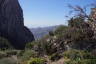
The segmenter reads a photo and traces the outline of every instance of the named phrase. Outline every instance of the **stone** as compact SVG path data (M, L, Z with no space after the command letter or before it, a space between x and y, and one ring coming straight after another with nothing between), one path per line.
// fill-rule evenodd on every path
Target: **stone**
M18 1L19 0L0 0L0 36L7 38L16 49L24 49L24 48L26 44L26 43L30 42L34 40L34 36L33 35L28 28L24 26L23 9L22 11L22 9Z

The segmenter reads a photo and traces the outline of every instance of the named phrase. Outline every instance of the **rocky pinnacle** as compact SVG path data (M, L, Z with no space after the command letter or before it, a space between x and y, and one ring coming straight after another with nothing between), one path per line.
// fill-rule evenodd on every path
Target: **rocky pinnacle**
M29 30L28 28L24 26L23 12L21 7L18 1L19 0L0 0L0 36L7 38L16 49L24 49L26 43L30 42L34 40L34 36L33 35Z

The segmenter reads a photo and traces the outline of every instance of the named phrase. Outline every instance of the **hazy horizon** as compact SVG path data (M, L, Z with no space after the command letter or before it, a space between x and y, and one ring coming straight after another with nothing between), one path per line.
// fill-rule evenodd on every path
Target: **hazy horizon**
M69 10L70 10L67 5L69 4L73 5L77 5L84 6L88 4L93 3L93 0L19 0L22 8L23 9L24 17L24 22L25 26L29 27L29 28L33 27L32 28L36 27L40 27L53 26L62 24L63 26L63 24L66 25L67 23L67 18L65 16L69 14Z

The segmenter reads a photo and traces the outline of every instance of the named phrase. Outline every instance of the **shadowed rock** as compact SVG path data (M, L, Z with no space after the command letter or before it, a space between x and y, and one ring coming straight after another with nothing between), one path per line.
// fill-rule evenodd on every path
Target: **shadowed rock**
M23 17L23 13L22 9L19 4L18 0L0 0L0 36L2 36L8 39L11 43L16 49L24 49L26 43L29 42L33 41L34 40L34 36L33 35L29 30L30 29L26 29L28 28L24 26L24 22L22 21L24 21Z

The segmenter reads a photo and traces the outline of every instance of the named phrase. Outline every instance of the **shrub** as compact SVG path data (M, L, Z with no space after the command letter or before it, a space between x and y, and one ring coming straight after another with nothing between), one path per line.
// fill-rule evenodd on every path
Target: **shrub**
M19 57L23 56L23 55L25 51L26 50L18 50L17 56Z
M46 60L41 58L33 58L29 60L28 63L29 64L45 64Z
M96 62L96 57L91 54L90 52L78 50L71 50L64 52L64 57L66 60L66 58L71 60L65 61L65 64L95 64Z
M57 60L58 60L63 56L57 53L54 53L54 54L50 56L50 60L54 61Z
M16 50L8 50L4 52L8 55L8 56L17 55L18 51Z
M27 50L22 54L21 58L19 54L18 56L23 60L28 60L32 57L36 57L37 55L37 53L35 51L31 50Z
M24 48L29 49L34 49L34 46L38 45L38 42L36 41L34 41L25 45L27 46Z
M86 59L84 60L77 60L79 61L75 60L71 60L64 63L66 64L96 64L96 59Z
M81 59L79 60L84 59L96 59L96 57L95 57L89 52L77 50L71 50L64 52L64 58L68 58L72 60L76 60Z
M0 37L0 48L1 50L12 49L13 48L9 41L6 39L2 37Z
M71 18L68 22L68 24L71 28L72 27L80 28L84 26L85 25L83 25L85 21L84 22L84 18L80 17L73 17L75 18Z
M82 56L79 51L75 50L72 50L64 52L64 58L68 58L74 60L78 58L82 58Z
M62 35L68 28L68 26L67 26L62 25L58 27L54 32L55 35Z

